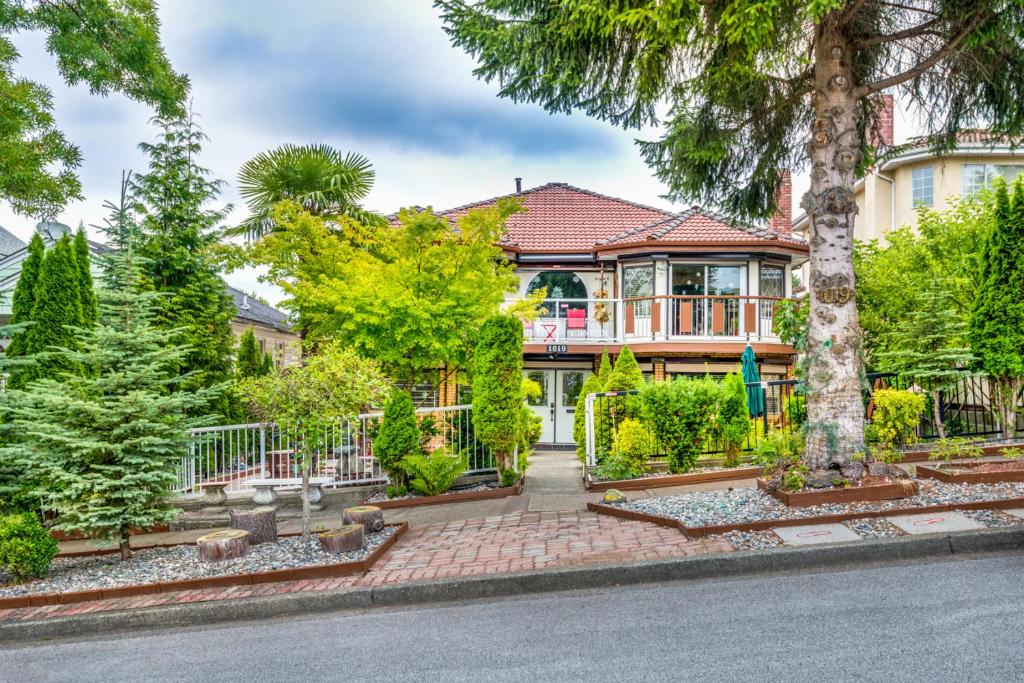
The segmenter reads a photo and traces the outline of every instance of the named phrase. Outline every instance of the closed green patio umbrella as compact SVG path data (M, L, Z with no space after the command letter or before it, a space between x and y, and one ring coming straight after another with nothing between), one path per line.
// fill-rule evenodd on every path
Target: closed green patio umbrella
M742 376L746 384L758 383L761 381L756 361L754 352L751 346L747 345L741 357ZM751 417L758 417L764 414L764 401L763 392L760 386L747 386L747 397L749 413Z

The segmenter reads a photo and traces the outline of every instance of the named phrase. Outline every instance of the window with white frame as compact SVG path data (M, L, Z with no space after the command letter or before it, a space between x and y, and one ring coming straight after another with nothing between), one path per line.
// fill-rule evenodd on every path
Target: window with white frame
M1024 164L962 164L962 194L966 197L970 197L981 190L990 186L996 177L1003 177L1008 183L1012 183L1024 170Z
M932 165L919 168L912 169L912 204L915 208L921 206L934 206L934 177Z

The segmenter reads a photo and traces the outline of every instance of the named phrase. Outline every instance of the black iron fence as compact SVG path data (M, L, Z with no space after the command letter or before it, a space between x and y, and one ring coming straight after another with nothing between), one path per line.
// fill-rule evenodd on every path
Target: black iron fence
M1000 422L987 376L970 376L943 387L938 393L940 417L948 437L987 437L1001 434ZM760 395L763 410L752 418L751 428L742 447L743 452L754 451L765 435L772 431L798 432L806 421L806 402L799 380L789 379L747 384L748 394ZM611 450L616 429L623 419L640 416L638 391L593 394L588 403L587 455L589 465L598 464ZM926 406L919 419L917 433L920 441L938 438L933 416L933 387L927 382L912 382L893 373L867 373L864 391L865 417L870 420L873 409L872 395L875 390L888 388L917 390L924 393ZM724 454L724 445L712 439L702 443L702 457L715 458ZM1017 433L1024 433L1024 390L1019 397L1015 428ZM650 439L657 458L664 457L666 450L652 432Z

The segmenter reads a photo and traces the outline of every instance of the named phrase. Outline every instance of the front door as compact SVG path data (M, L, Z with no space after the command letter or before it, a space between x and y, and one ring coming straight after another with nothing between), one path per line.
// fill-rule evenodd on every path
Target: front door
M524 375L538 384L541 388L541 396L528 400L528 405L542 420L540 443L574 445L573 431L576 403L585 380L590 373L585 370L525 370Z

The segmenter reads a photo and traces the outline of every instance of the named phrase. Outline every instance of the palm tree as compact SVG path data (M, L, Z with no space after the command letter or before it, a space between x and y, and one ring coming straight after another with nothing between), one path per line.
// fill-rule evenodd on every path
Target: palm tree
M361 155L352 153L344 154L327 145L300 145L285 144L275 149L259 154L244 164L239 172L239 191L250 210L250 216L241 224L225 231L229 235L256 239L275 230L271 214L272 206L288 198L302 205L307 212L327 218L347 217L365 225L381 225L386 222L382 215L363 209L359 204L372 188L375 175L369 160Z

